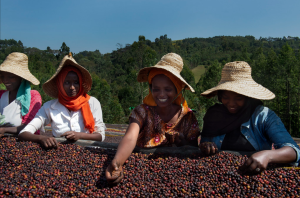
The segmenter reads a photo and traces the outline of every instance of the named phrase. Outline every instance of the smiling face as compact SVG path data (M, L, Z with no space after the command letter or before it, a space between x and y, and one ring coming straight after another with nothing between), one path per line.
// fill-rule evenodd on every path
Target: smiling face
M176 87L175 86L171 80L169 78L162 74L158 74L160 75L156 75L152 80L152 94L154 99L156 103L159 107L166 107L172 104L173 99L176 97L177 93Z
M241 95L231 91L223 91L222 93L221 100L223 104L228 110L231 113L236 113L244 106L246 98L245 96Z
M79 91L80 87L79 78L77 74L75 72L71 71L70 71L65 78L63 85L64 89L66 93L69 97L73 97L77 95Z
M0 78L2 82L5 86L8 91L18 91L20 85L22 81L22 78L21 77L11 73L2 71L0 73Z

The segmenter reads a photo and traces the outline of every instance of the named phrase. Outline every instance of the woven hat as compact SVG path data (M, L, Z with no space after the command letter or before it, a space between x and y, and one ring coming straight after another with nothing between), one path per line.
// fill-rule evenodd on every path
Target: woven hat
M8 72L16 75L30 82L35 85L39 85L40 83L38 79L30 73L29 69L28 68L28 58L26 54L17 52L12 52L14 53L9 54L4 61L0 66L0 71ZM1 79L0 81L0 85L2 83Z
M218 85L200 94L203 96L210 98L216 95L218 90L225 90L230 91L246 96L257 99L264 100L270 100L275 98L275 94L266 88L259 84L255 82L252 78L251 73L251 69L250 65L246 62L242 61L237 61L233 62L226 63L222 70L221 79Z
M56 98L58 97L58 90L55 79L64 66L72 66L78 68L82 75L83 84L82 84L85 93L89 93L87 92L90 91L92 84L92 79L90 73L83 67L76 62L71 53L68 54L70 55L66 55L62 60L55 74L46 82L42 86L45 93L51 97Z
M154 66L144 68L139 71L137 78L138 82L148 82L148 75L151 69L156 68L157 68L165 70L169 72L179 79L182 83L182 88L186 88L185 87L193 92L195 92L193 88L186 82L180 74L183 68L183 61L181 57L178 54L174 53L169 53L165 55L164 55L158 63Z

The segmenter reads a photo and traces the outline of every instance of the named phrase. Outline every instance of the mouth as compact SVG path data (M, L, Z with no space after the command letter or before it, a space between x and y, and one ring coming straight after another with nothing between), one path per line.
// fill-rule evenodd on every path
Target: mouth
M166 99L157 99L161 102L166 102L168 100Z

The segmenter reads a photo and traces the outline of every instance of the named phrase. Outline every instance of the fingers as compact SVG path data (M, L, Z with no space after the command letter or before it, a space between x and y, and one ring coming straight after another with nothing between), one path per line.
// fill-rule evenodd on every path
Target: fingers
M119 177L111 183L116 184L117 184L121 182L124 176L123 173L123 171L121 171Z
M46 139L42 141L42 145L46 148L57 148L58 147L58 143L55 138L51 138L53 137L49 138L46 138Z

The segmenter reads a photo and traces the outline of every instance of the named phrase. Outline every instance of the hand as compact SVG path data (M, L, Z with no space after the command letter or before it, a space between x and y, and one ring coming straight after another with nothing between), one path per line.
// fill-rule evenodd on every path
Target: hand
M241 171L244 173L258 174L265 170L267 168L270 158L269 160L269 156L268 151L261 151L256 153L255 153L249 158L246 161L240 168L240 172Z
M124 177L122 167L118 161L114 159L113 159L109 166L107 168L105 172L105 175L108 183L114 185L120 183L123 178Z
M217 153L218 149L215 143L213 142L204 142L199 145L199 146L202 153L208 155L212 155Z
M68 140L73 141L78 141L76 140L80 139L80 132L70 131L66 132L60 136L63 137L64 137Z
M41 139L40 140L41 145L45 147L46 148L58 148L58 143L54 137L40 136Z

